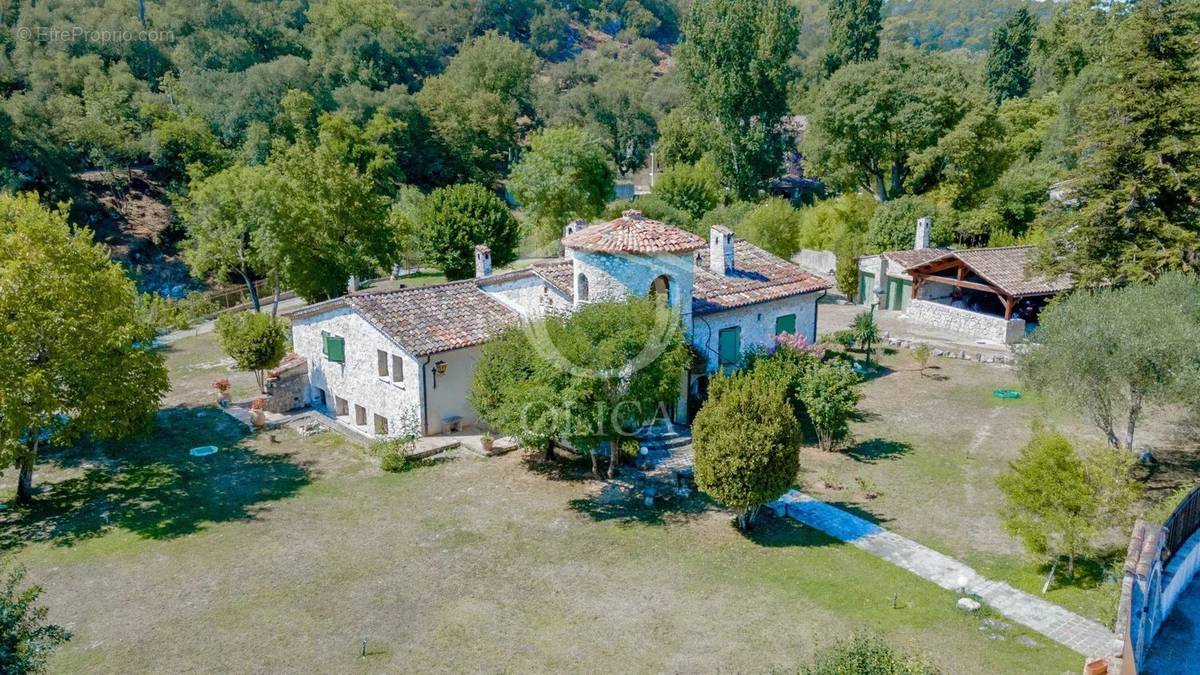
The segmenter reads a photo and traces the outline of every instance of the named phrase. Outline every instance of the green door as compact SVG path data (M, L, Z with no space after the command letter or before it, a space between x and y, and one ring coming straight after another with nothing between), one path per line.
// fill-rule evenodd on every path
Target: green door
M911 281L908 281L892 278L888 280L888 291L886 297L886 309L899 310L907 309L911 296Z
M740 336L740 327L734 327L726 328L719 331L719 361L721 366L734 366L739 362L741 353Z
M859 279L858 300L859 304L870 305L871 299L874 289L874 282L875 278L873 274L860 271Z

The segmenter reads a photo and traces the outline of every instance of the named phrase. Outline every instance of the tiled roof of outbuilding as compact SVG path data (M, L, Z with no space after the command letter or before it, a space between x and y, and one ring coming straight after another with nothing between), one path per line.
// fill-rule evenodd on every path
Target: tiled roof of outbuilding
M573 298L573 262L567 259L544 263L535 263L531 268L535 274L564 294L567 298Z
M734 239L734 269L729 275L723 276L710 270L708 250L703 251L696 256L693 291L693 314L706 314L830 288L828 282L744 240Z
M886 252L881 254L905 268L911 267L915 265L919 265L941 257L950 251L950 249L938 247L929 247L920 249L911 249Z
M636 210L624 211L621 217L607 223L592 225L562 238L563 247L597 252L642 254L665 253L685 253L705 247L708 243L697 235L646 217Z
M909 266L907 271L950 259L957 259L997 289L1013 297L1047 295L1071 289L1075 284L1069 275L1046 276L1031 272L1037 253L1037 246L1013 246L1011 247L983 248L947 251L935 258Z

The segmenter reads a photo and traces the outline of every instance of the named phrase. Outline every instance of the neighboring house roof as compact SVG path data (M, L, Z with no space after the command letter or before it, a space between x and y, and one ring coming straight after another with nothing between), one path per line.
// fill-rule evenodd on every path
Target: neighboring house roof
M696 256L693 287L693 314L706 314L831 288L828 282L744 240L734 239L734 269L729 275L723 276L709 269L709 252L705 249Z
M697 235L646 217L636 210L627 210L620 217L610 222L590 226L564 237L562 243L564 247L594 252L644 254L665 253L684 253L706 247L707 242Z
M1012 247L985 248L948 251L937 257L908 267L906 271L911 273L919 268L950 260L958 260L994 287L1012 297L1047 295L1074 288L1074 283L1069 275L1059 275L1052 277L1029 273L1037 254L1037 246L1014 246Z

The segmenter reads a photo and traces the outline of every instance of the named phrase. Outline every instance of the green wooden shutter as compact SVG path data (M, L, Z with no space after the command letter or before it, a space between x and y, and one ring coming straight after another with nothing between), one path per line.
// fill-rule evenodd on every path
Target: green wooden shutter
M777 336L785 333L794 335L796 332L796 314L788 314L777 317L775 324L775 335Z
M860 272L859 280L858 301L861 304L867 305L871 304L871 299L874 289L874 282L875 278L873 274L866 272Z
M735 365L739 362L741 353L740 334L740 327L733 327L724 329L719 332L719 357L720 365L725 366Z
M341 363L345 363L345 353L344 338L339 336L327 335L324 342L326 355L329 360L333 362Z

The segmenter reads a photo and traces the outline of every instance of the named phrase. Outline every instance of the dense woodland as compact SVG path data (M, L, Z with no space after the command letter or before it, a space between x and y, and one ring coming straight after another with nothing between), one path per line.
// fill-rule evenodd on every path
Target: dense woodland
M569 218L597 218L629 206L611 202L611 183L644 171L653 151L660 171L653 194L636 200L647 214L697 231L720 222L781 256L803 247L833 249L843 257L908 245L916 216L934 215L935 243L969 246L1041 243L1047 269L1075 272L1085 283L1137 280L1196 265L1197 6L1190 0L1121 3L928 0L883 3L879 0L600 0L568 5L541 0L380 0L165 2L130 0L12 0L0 5L0 189L37 192L44 203L71 202L76 223L93 219L81 176L101 176L118 202L146 175L172 209L164 248L176 241L196 280L241 283L264 279L313 299L343 293L346 279L423 260L459 277L474 243L500 244L502 260L551 240ZM804 174L820 181L796 203L769 197L772 181L785 172L784 157L799 151ZM785 122L805 115L806 130Z

